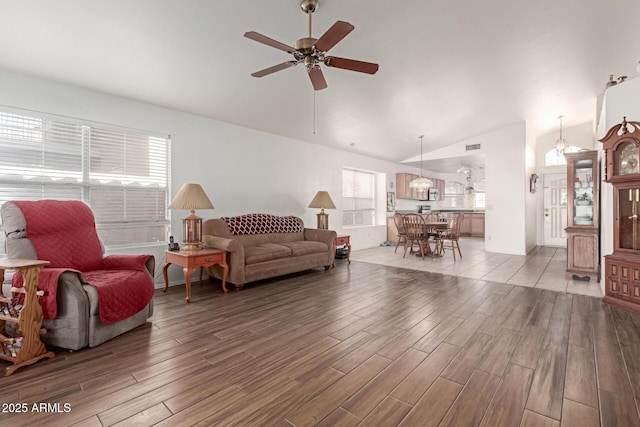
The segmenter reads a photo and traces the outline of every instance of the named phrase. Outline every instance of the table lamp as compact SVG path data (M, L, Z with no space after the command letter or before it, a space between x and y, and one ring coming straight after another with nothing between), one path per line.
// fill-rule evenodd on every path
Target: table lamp
M195 183L184 183L177 194L168 207L170 209L181 209L190 210L190 215L183 219L183 250L197 250L201 248L202 236L202 218L195 215L195 209L214 209L213 205L200 185Z
M327 191L318 191L317 193L309 205L309 208L320 208L321 212L317 214L317 229L328 229L328 217L329 215L324 212L324 209L337 209Z

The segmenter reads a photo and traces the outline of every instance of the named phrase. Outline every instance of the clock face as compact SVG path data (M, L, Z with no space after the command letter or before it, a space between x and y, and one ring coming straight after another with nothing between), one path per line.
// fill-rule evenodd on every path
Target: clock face
M618 152L618 166L617 170L619 175L638 174L640 173L640 156L639 149L631 142L622 145Z
M631 174L638 173L638 164L639 166L638 154L631 154L621 160L621 171L620 169L621 174Z

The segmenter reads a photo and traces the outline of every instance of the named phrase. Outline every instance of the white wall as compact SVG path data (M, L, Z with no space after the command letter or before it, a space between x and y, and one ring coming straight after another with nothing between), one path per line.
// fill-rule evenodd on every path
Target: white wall
M525 155L525 243L525 250L527 254L537 246L538 216L538 210L536 193L531 193L530 177L536 173L536 138L531 126L526 125Z
M525 122L521 122L481 135L486 151L485 166L487 197L487 205L485 211L485 250L492 252L518 254L524 255L527 253L526 240L525 210L526 208L525 199L528 192L528 181L525 168L526 135Z
M351 234L353 250L376 246L386 240L386 180L395 179L395 172L414 172L414 168L274 135L160 107L64 84L35 78L0 69L0 105L46 112L100 122L170 134L172 138L171 174L173 195L184 182L200 182L216 208L211 211L199 211L198 215L209 218L259 212L281 215L289 214L300 216L308 226L315 227L317 210L306 208L318 189L329 191L338 209L329 211L329 226L340 234ZM378 172L378 226L346 229L341 228L341 192L343 166ZM156 283L162 283L161 270L165 245L152 248L132 248L129 253L153 253L157 259ZM171 211L171 225L177 241L181 241L181 219L187 211ZM176 268L171 270L171 281L181 281L181 272Z

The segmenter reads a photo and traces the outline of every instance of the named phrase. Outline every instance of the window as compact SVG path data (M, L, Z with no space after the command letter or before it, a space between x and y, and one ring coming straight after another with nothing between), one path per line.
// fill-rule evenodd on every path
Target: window
M486 205L485 194L486 194L485 189L485 180L475 181L474 186L475 191L474 198L474 206L473 204L474 209L485 209Z
M0 204L10 200L39 200L43 199L82 200L91 207L95 215L98 233L106 246L165 242L169 223L167 207L168 202L170 137L166 135L150 135L144 132L33 112L9 113L0 111Z
M454 181L446 181L445 184L444 207L462 207L464 203L464 184Z
M545 166L557 166L566 165L566 160L563 154L559 154L555 148L550 149L545 155ZM576 152L581 150L581 148L576 146L568 146L564 151L564 153L571 153Z
M343 169L342 197L343 217L343 226L373 225L375 216L375 174L373 173L348 169Z

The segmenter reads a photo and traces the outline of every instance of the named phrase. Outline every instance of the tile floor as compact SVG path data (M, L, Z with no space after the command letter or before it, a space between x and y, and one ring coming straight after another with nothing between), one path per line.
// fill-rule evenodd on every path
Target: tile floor
M538 247L525 256L492 253L484 251L484 240L480 238L464 237L460 242L463 258L456 257L455 263L451 253L448 249L444 257L424 259L408 254L403 259L403 248L401 247L394 253L395 246L383 246L361 250L353 251L351 255L352 260L440 273L524 286L596 297L603 297L601 283L566 280L566 248Z

